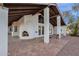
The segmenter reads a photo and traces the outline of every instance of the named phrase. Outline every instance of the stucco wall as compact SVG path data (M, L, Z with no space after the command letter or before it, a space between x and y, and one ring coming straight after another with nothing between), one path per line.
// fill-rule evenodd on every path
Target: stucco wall
M40 37L44 35L38 35L38 27L39 25L44 26L44 24L39 24L38 21L38 15L40 14L35 14L37 15L25 15L24 18L24 24L21 24L20 29L19 27L19 31L20 35L19 34L20 39L31 39L36 37ZM23 37L22 34L23 31L27 31L29 34L29 36L27 37ZM52 33L51 32L51 30L50 31L50 35L51 33L52 35L53 33L53 27L50 23L50 28L52 31Z
M19 34L19 28L17 26L18 31L16 32L12 32L12 36L14 36L12 37L17 36L18 38Z
M61 32L64 36L67 34L66 30L67 26L65 25L66 26L62 26L61 29L62 29Z
M37 31L38 19L38 14L34 15L25 15L24 18L24 24L21 25L19 30L20 36L19 35L20 39L27 39L36 37L38 33L37 34L38 29ZM29 33L29 37L23 37L22 34L23 31L27 31Z
M61 34L66 35L66 26L61 26ZM54 34L58 34L57 27L56 25L54 28Z
M56 25L53 29L53 34L57 34L57 28Z
M12 35L13 36L19 36L19 29L20 25L24 24L24 16L22 17L17 21L12 23L12 33L11 31ZM14 31L15 28L13 27L17 26L17 32ZM9 28L8 27L8 29L9 29Z

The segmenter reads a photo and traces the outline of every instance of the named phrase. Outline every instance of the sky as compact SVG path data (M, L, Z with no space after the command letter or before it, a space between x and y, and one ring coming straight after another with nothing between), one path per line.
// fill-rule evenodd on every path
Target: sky
M60 10L61 13L65 11L73 10L72 9L73 3L60 3L62 4L58 4L58 6ZM64 21L67 25L68 22L68 19L64 19ZM75 14L74 11L73 14Z
M58 4L60 10L61 9L63 11L71 10L71 9L73 5L73 3L60 3L62 4Z

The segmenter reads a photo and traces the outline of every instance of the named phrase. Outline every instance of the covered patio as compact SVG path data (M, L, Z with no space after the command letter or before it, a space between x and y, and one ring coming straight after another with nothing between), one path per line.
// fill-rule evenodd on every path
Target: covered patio
M53 45L54 45L57 47L60 47L63 45L64 45L66 41L62 42L63 40L54 41L54 38L52 38L50 40L49 31L49 23L53 24L51 25L53 26L57 26L56 32L57 30L58 34L57 32L58 36L58 38L61 39L61 26L66 24L64 23L63 18L60 12L59 11L58 6L57 8L57 4L35 4L29 3L31 4L23 3L25 4L18 3L20 4L14 3L5 3L0 5L1 6L0 9L0 15L1 21L0 21L1 23L0 24L2 29L0 29L1 33L0 35L1 35L0 37L1 41L0 39L1 44L0 42L1 47L0 47L1 49L0 50L1 54L0 55L13 55L11 54L16 55L48 55L47 53L49 53L49 55L53 54L50 52L52 51L54 51L55 55L57 52L56 53L57 49L59 51L59 48L58 49L56 48L55 50L54 48ZM41 41L42 39L37 40L35 39L30 41L26 40L20 40L17 38L12 38L10 35L9 40L8 40L8 31L7 33L8 29L8 26L13 25L11 24L15 21L18 21L22 16L31 14L32 16L36 14L38 14L39 12L44 19L44 29L43 33L44 31L44 36L43 41ZM33 54L32 53L32 51L35 51L35 53ZM11 52L8 54L8 50ZM9 48L8 46L8 42L9 41ZM54 43L56 44L54 44L52 45L51 43ZM46 49L44 52L44 48ZM43 50L43 54L41 54L42 52ZM39 52L39 53L36 52L40 51ZM21 50L16 50L19 49ZM50 51L49 50L51 49L51 51ZM19 54L16 53L18 52ZM53 41L51 40L53 39ZM61 43L59 43L60 41ZM58 44L57 46L56 45L57 44ZM12 47L12 51L11 49ZM52 50L53 48L54 50ZM34 42L36 43L33 43ZM55 42L58 42L56 43ZM60 46L59 45L60 44Z
M42 3L38 4L26 3L21 3L23 4L19 3L20 4L14 3L4 3L4 7L10 8L9 9L9 14L8 12L9 16L8 14L9 19L8 22L8 26L9 26L12 25L12 29L13 30L12 33L13 34L15 30L14 31L15 25L13 25L12 24L12 23L17 21L22 17L26 15L30 15L31 13L32 16L36 14L40 14L44 21L43 26L44 24L43 34L44 32L44 43L49 43L49 34L50 36L49 32L50 34L49 27L50 29L49 24L52 24L52 27L56 27L55 30L56 33L54 34L57 34L59 39L61 38L61 26L66 25L64 22L63 17L60 12L57 6L58 5L54 3L48 4L40 4ZM22 38L22 35L21 30L18 32L20 32L19 37L23 39L25 38ZM34 35L38 35L38 29L37 31L36 29L35 33L37 33L37 34ZM28 28L31 26L26 27ZM28 33L27 30L26 32ZM20 27L18 28L20 29ZM31 28L32 30L32 27Z

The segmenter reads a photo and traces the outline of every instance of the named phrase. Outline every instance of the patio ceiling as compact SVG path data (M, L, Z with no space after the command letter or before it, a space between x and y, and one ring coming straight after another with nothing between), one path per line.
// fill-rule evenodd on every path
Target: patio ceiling
M39 4L25 3L4 3L3 6L9 8L9 14L8 18L9 16L8 25L10 25L15 21L19 20L22 16L32 14L33 15L37 13L41 13L43 16L43 9L48 6L49 6L50 10L49 13L50 11L50 23L55 26L57 25L57 21L55 16L57 15L61 15L60 14L56 7L56 4L52 5L53 4L49 5L51 4ZM61 25L65 25L64 21L62 20L62 16L61 18Z

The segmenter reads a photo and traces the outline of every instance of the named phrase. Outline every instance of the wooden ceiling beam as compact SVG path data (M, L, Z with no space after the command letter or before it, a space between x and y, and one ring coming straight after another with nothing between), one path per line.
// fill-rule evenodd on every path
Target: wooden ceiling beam
M56 6L52 6L49 8L53 11L52 12L54 15L50 16L51 18L55 15L60 15L59 14L57 10L56 11Z
M42 9L38 11L38 10L33 14L34 16L34 14L42 12L43 8Z
M51 20L50 19L50 23L54 26L54 22Z
M46 6L44 7L43 7L39 10L34 13L34 14L39 13L44 11L44 8L48 7Z
M16 16L9 16L9 18L13 18L23 16L21 15L16 15L18 16L14 15Z
M9 9L9 11L22 11L31 10L29 11L34 10L40 10L42 8L37 8L39 9Z
M58 16L59 15L54 15L56 16L52 16L49 18L54 18Z
M14 10L16 11L9 11L9 14L20 13L24 12L23 13L25 12L26 13L32 12L36 12L38 10L22 10L18 11Z
M15 7L19 6L23 6L26 7L24 6L29 7L27 6L32 7L30 6L34 7L39 6L37 7L43 6L47 6L43 4L39 4L31 3L4 3L4 6L17 6Z
M55 15L56 14L54 8L56 7L50 7L50 8L54 14Z
M12 12L9 12L9 15L21 14L32 14L36 12L38 10L31 10L33 11L27 10L29 11L18 11L14 12L16 11Z
M26 15L32 14L30 13L23 13L19 14L12 14L10 15L9 13L9 17L13 16L17 16Z
M41 7L25 7L21 6L23 7L19 6L17 7L7 7L10 9L17 9L15 10L22 9L22 10L25 9L41 9Z
M58 25L57 24L57 23L56 19L53 19L54 26Z
M55 14L59 14L57 9L55 5L54 7L51 7L52 9L55 13Z
M25 12L21 12L13 13L9 13L9 16L13 16L22 15L26 15L33 14L37 11L29 11Z
M18 17L18 18L8 22L8 26L12 25L12 23L19 20L21 17ZM17 20L17 19L18 19L18 20Z
M50 12L49 10L50 14L50 16L53 15L54 16L55 15L54 11L50 8Z
M50 23L54 26L55 26L55 21L54 20L56 19L51 20L53 19L50 19Z

